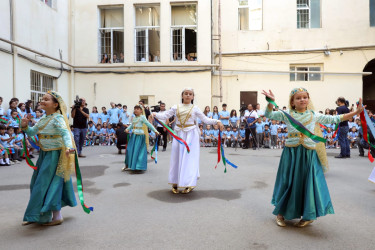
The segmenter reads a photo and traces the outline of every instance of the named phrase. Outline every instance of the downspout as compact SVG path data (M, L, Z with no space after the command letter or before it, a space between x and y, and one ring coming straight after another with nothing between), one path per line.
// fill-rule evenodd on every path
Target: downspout
M75 15L74 0L70 0L69 3L70 3L69 10L69 42L69 63L74 66L75 60L74 61L75 56ZM71 66L70 77L69 98L69 103L73 103L75 92L75 70L73 66Z
M13 97L15 97L17 96L16 89L16 80L17 60L17 47L12 45L11 44L12 60L12 78L13 82L12 91ZM16 40L15 35L15 27L14 23L15 19L14 17L15 13L14 8L14 4L13 0L9 0L10 14L10 39L11 41L15 41Z
M220 94L220 102L224 101L223 100L222 85L222 59L221 42L221 0L219 0L218 3L218 33L219 51L219 76Z

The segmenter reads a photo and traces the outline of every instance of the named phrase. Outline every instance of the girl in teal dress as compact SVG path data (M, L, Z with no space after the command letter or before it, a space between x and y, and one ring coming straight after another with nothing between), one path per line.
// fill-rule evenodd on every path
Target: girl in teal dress
M50 226L62 224L63 220L61 213L61 208L65 206L76 206L77 203L75 197L72 182L70 175L74 169L74 154L75 148L70 131L67 126L68 122L66 115L66 106L58 93L54 92L50 92L43 96L41 103L41 107L46 113L35 126L29 127L28 125L32 118L30 115L25 116L21 122L22 130L30 137L37 134L39 138L40 153L36 164L37 168L33 173L30 186L30 199L23 220L23 225L27 225L33 223L37 223Z
M287 124L288 130L288 136L281 156L272 199L272 203L275 207L273 213L276 217L277 226L286 227L285 220L291 220L297 218L301 220L293 225L300 227L305 227L321 216L334 213L324 173L328 168L327 160L324 143L316 143L311 139L298 131L289 121L284 113L280 111L273 111L273 106L270 102L266 109L265 116L270 119L283 121ZM293 118L301 123L310 131L315 131L315 134L322 136L319 128L319 124L336 123L349 119L363 110L361 98L356 111L344 115L336 116L325 115L313 112L313 108L308 91L303 88L297 88L292 90L289 99L289 110L287 111ZM269 92L263 91L263 94L274 102L275 98L271 90Z
M144 125L145 125L153 131L158 135L160 134L158 132L151 123L147 121L146 117L142 114L142 110L141 106L137 105L134 108L134 112L135 116L133 119L131 125L124 131L128 132L133 129L128 145L126 152L125 163L125 167L121 170L125 171L130 170L140 170L144 171L147 170L147 146Z

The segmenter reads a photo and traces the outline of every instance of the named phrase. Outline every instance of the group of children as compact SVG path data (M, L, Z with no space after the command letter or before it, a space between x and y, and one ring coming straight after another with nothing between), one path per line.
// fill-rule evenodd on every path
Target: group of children
M288 130L285 123L281 121L271 120L265 117L261 118L258 118L256 124L256 134L250 134L250 143L252 148L254 143L254 147L263 148L270 148L274 149L279 148L283 148L285 145L285 141L288 137ZM225 130L220 132L222 143L225 147L232 147L236 148L237 146L242 147L245 142L245 132L246 134L245 124L241 124L241 126L238 130L237 126L226 126ZM219 131L218 126L214 125L213 129L210 125L199 125L201 138L200 136L201 147L207 147L216 146L218 141Z
M19 127L14 127L8 126L7 128L4 124L0 124L0 166L10 166L11 164L20 163L24 157L23 154L23 146L22 141L24 137ZM27 145L31 148L28 141L27 140Z

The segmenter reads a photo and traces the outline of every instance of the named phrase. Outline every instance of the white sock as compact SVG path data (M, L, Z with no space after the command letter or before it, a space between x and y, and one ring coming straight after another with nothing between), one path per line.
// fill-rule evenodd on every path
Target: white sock
M10 164L9 158L6 158L5 161L7 164Z
M5 164L4 160L1 158L0 160L0 164Z
M62 218L61 211L60 210L58 211L52 211L53 215L52 221L53 220L61 220Z

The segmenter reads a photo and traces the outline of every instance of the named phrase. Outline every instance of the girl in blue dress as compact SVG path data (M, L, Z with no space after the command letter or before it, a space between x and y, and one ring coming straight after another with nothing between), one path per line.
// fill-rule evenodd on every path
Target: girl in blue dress
M293 225L299 227L305 227L321 216L334 213L334 211L325 178L324 173L328 168L327 160L324 143L316 143L293 127L283 112L279 111L272 111L274 106L269 102L265 112L265 116L270 119L284 121L288 129L288 134L280 160L272 199L272 203L275 207L273 214L277 216L276 221L277 225L282 227L286 226L285 220L299 219L301 220ZM295 119L304 125L308 130L312 131L321 136L321 131L318 124L335 123L347 120L363 111L362 102L361 98L359 101L358 109L353 112L338 116L324 115L314 111L308 91L303 88L296 88L290 92L288 113ZM264 95L274 101L275 97L271 90L267 92L263 90Z

